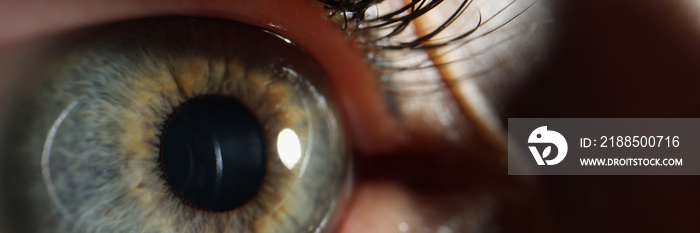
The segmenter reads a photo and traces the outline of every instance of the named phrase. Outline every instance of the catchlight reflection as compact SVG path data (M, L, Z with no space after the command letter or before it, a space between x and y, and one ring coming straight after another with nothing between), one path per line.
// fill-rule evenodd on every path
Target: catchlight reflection
M286 128L279 133L277 141L277 150L280 158L283 163L287 168L292 169L296 165L299 160L301 156L301 144L298 136L292 129Z

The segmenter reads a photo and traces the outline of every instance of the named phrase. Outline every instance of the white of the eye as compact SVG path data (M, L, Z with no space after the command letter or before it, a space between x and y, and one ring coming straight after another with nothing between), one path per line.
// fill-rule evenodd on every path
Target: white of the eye
M292 129L286 128L279 133L277 143L277 148L280 159L287 168L292 169L296 164L299 160L301 156L301 144L298 136Z

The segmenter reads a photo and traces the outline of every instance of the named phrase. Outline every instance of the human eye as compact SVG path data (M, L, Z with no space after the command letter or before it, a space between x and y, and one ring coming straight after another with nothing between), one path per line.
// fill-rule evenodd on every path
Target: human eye
M133 18L163 15L194 15L242 20L274 30L303 46L325 66L329 76L331 88L338 103L354 152L356 167L356 189L340 230L345 232L387 231L413 229L417 231L445 231L460 232L466 230L510 229L520 227L537 229L537 224L520 224L504 212L511 211L522 213L539 213L539 210L528 210L526 204L508 193L517 193L530 197L531 187L521 181L508 178L499 173L497 148L492 145L462 145L470 139L478 139L479 133L489 134L488 129L479 129L480 133L469 132L468 119L460 117L459 103L451 102L454 97L465 98L460 96L442 95L446 90L424 92L419 90L423 97L431 98L430 102L440 104L433 108L426 108L426 103L410 109L408 104L399 106L394 112L389 111L382 93L389 90L399 104L419 99L402 99L401 95L412 90L393 89L405 85L395 85L379 92L375 88L387 88L374 82L375 71L365 63L364 55L349 37L323 20L318 10L303 4L252 5L250 11L222 11L218 8L242 6L246 4L198 5L152 6L153 11L142 10L138 11L128 5L111 5L106 3L95 7L88 12L104 11L82 19L72 19L71 15L55 20L53 27L26 33L26 38L6 36L3 41L16 41L33 37L47 38L41 42L51 43L51 38L44 35L57 34L66 30ZM129 226L100 226L100 219L91 219L97 216L119 216L124 210L97 209L94 215L68 222L74 224L61 229L97 231L101 229L129 229ZM293 19L308 22L297 24L277 15L270 19L266 17L281 12L301 14L305 12L310 16ZM323 41L311 41L312 37L295 33L316 26ZM109 10L127 8L125 15L110 15ZM438 132L449 127L457 130L443 135ZM194 203L199 208L219 211L213 208ZM5 48L10 51L15 44L7 42ZM371 47L368 43L360 42L360 46ZM481 66L495 68L496 63ZM16 216L28 216L20 210ZM373 30L358 31L358 33L369 33ZM435 84L445 81L428 80ZM3 222L9 226L18 222ZM33 27L28 20L26 28ZM278 5L290 5L286 9ZM387 71L389 67L377 67ZM432 183L437 179L446 181ZM111 223L120 222L119 217ZM50 9L59 13L63 10ZM472 119L485 118L481 116Z
M0 71L5 78L23 56L32 56L32 50L20 50L21 41L29 41L71 29L140 17L166 15L193 15L240 20L249 17L247 22L274 29L306 48L327 68L333 91L353 149L357 177L355 190L342 227L342 232L420 232L543 231L551 228L537 228L555 221L554 229L574 226L581 231L617 229L608 220L624 214L649 221L637 225L629 217L616 222L621 229L659 230L684 229L681 224L695 221L682 214L675 214L676 220L655 221L644 211L653 209L663 212L692 212L697 189L687 189L676 199L660 194L655 188L639 184L660 184L668 190L680 190L678 186L695 183L695 179L653 178L563 178L523 179L506 177L498 156L504 156L492 142L469 143L469 140L492 137L491 128L473 129L486 125L501 127L507 117L692 117L697 106L692 97L697 73L691 66L697 53L686 50L688 43L667 43L684 37L695 38L689 25L683 24L684 15L671 17L666 13L679 11L680 3L667 4L660 1L643 8L621 1L607 11L598 4L586 4L576 1L558 4L558 30L564 39L553 42L559 46L542 62L526 49L541 49L540 45L518 47L524 43L536 43L540 30L535 31L536 36L513 36L509 33L532 33L530 25L547 25L549 17L519 18L507 24L510 28L498 29L493 44L480 51L475 41L459 48L474 46L472 53L477 58L461 64L468 67L484 68L490 72L480 78L464 81L467 73L456 73L454 81L423 79L425 69L412 69L424 64L420 59L407 63L410 69L392 69L408 79L394 79L378 84L374 81L378 74L365 63L363 52L358 52L348 37L335 34L307 3L252 4L247 11L230 9L242 4L203 1L198 3L189 1L140 3L125 1L104 3L65 5L11 3L14 7L0 7L0 15L21 23L16 27L0 24ZM635 205L631 200L622 200L590 191L599 188L591 184L600 184L609 189L628 194L668 197L664 201ZM487 106L488 114L465 116L459 108L478 97L483 97ZM478 82L481 94L471 98L466 94L434 89L459 86L465 82ZM580 227L575 221L553 216L552 212L576 216L581 219L607 222ZM642 60L633 52L616 50L617 46L630 49L630 44L647 48L657 52L643 53ZM4 104L13 100L7 98L11 83L22 81L3 78L0 82ZM653 26L642 28L619 24L626 20L641 20ZM314 35L292 33L296 31L307 31L310 26L325 40L313 41ZM296 14L309 14L297 24L284 18ZM592 89L598 91L596 105L585 98ZM371 61L385 71L399 63L383 63ZM669 53L677 55L670 63L657 63ZM617 40L604 37L608 29L620 36ZM680 77L670 82L658 82L660 76ZM485 8L488 4L476 1L469 9ZM505 19L515 16L520 11L514 10L504 15ZM510 38L537 38L531 41L515 39L516 43L509 43ZM589 18L592 12L604 12L600 18ZM616 68L611 60L622 61L622 69ZM638 93L664 93L660 98ZM628 103L649 103L644 109ZM622 55L601 60L597 59L601 55ZM565 105L553 107L542 99ZM633 88L620 84L624 82L637 83ZM467 31L475 20L464 22ZM462 59L448 56L447 63ZM458 137L445 129L456 128ZM391 59L402 56L386 52ZM675 31L670 25L685 25ZM586 72L571 72L587 66ZM0 217L0 227L9 224ZM569 203L578 201L579 205L569 208ZM390 93L393 98L386 98L381 93ZM581 201L600 204L584 205ZM367 30L371 33L382 33L377 30ZM675 32L677 37L665 38ZM387 104L389 99L399 104ZM542 0L534 6L545 5ZM572 23L577 27L564 27Z

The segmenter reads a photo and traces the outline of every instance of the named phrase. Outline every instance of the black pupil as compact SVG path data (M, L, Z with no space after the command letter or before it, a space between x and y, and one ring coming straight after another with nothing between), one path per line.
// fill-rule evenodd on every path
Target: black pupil
M260 124L252 113L235 99L226 97L214 96L206 96L185 103L172 115L167 123L161 139L161 158L162 166L170 186L175 193L186 202L199 208L215 211L226 211L242 206L258 192L266 172L266 155L264 135Z

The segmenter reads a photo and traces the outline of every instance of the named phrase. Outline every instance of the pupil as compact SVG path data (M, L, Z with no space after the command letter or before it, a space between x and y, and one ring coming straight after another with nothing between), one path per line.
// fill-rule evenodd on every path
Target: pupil
M266 172L266 154L264 136L261 125L249 110L233 98L217 96L205 96L182 104L170 117L163 132L161 139L161 164L171 189L185 202L199 208L215 211L224 211L234 209L244 204L258 192Z

